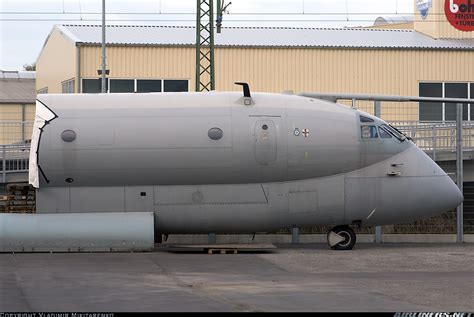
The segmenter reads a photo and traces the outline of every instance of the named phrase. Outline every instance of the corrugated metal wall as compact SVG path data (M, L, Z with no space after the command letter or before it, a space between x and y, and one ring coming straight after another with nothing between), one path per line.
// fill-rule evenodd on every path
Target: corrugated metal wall
M37 61L36 82L36 90L48 88L48 93L61 93L62 89L61 82L77 77L76 60L76 48L74 42L61 33L58 29L55 28L50 35L46 45L43 49Z
M127 46L113 46L107 48L107 67L110 71L110 78L152 78L175 79L187 79L191 80L190 87L194 87L195 57L195 52L194 48L186 47L159 47L143 46L139 47ZM81 47L81 78L98 78L97 70L101 68L101 51L100 47L88 46Z
M333 49L284 49L266 48L264 49L220 49L216 52L217 70L217 89L222 90L234 90L233 81L240 80L250 82L254 91L263 91L280 92L284 90L292 90L296 92L309 91L387 94L418 95L418 82L423 81L474 81L473 66L473 52L447 51L365 50ZM418 104L401 104L396 107L384 105L382 115L387 120L418 120ZM359 107L372 111L374 105L360 102ZM461 63L453 63L453 61L464 61Z
M250 83L252 91L273 92L281 92L285 90L292 90L296 93L305 91L362 93L408 95L418 95L418 82L423 81L463 81L474 82L474 52L459 51L371 50L291 48L217 48L216 53L216 89L222 91L241 89L233 84L237 81L244 81ZM194 48L184 47L109 47L107 63L111 78L169 78L190 79L190 90L194 88L195 54ZM395 106L386 104L382 108L383 119L389 120L418 121L418 104L402 104ZM82 78L98 78L97 71L100 66L100 47L83 47L82 55ZM361 109L371 112L373 108L373 103L358 103Z
M24 118L23 115L23 105L19 104L0 104L0 144L10 144L24 141L25 140L31 139L32 129L32 125L35 113L35 104L28 104L24 105Z

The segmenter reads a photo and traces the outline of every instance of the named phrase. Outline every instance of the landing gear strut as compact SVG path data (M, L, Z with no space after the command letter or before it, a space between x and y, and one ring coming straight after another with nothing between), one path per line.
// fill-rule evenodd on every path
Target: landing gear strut
M350 250L354 247L356 240L356 236L354 230L347 226L336 226L329 231L327 235L327 240L330 247L334 250Z

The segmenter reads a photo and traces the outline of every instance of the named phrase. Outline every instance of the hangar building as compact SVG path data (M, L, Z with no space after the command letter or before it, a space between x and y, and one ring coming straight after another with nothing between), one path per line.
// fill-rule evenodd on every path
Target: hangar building
M232 84L237 80L250 83L252 91L279 92L291 90L295 93L305 91L462 97L474 98L474 32L462 32L453 28L447 20L439 21L444 15L437 14L443 1L435 1L431 12L425 21L416 13L414 22L397 25L400 29L392 29L388 23L374 28L342 28L338 29L298 28L223 28L222 33L216 35L216 89L222 91L239 89ZM109 92L194 91L195 59L195 27L129 26L107 26L107 61ZM37 92L62 93L80 92L85 93L100 92L100 84L98 71L101 67L101 27L97 25L55 25L46 41L37 61ZM382 118L391 121L448 121L454 119L455 109L441 104L406 104L395 107L382 107ZM474 120L474 112L466 106L465 120ZM361 103L362 110L372 111L373 105ZM403 29L407 26L413 25L413 29Z
M0 145L15 143L20 143L31 138L32 128L32 121L34 120L36 96L35 83L35 73L24 71L4 71L0 70L0 120L3 124L0 124Z

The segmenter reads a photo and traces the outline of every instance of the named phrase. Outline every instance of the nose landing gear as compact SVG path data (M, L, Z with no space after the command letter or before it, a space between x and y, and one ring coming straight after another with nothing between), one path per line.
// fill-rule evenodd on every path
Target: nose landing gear
M329 231L327 235L327 240L329 245L331 249L336 250L350 250L354 247L356 240L356 236L354 230L347 226L336 226Z

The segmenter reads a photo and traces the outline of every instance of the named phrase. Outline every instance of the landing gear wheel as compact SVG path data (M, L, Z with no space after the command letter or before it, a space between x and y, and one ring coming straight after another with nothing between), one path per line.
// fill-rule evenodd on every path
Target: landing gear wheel
M352 250L356 242L356 236L354 231L348 226L336 226L328 232L327 237L328 243L332 250Z

